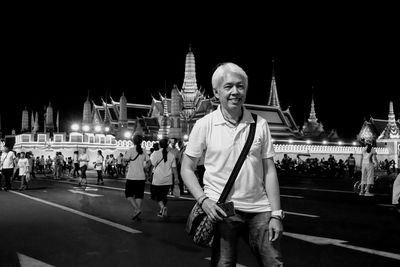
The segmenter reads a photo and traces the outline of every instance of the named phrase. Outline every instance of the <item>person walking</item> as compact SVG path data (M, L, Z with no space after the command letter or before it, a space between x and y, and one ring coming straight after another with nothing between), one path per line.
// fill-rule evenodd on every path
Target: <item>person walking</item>
M79 163L81 174L80 180L79 181L78 186L82 186L82 182L84 182L85 187L87 183L86 169L87 171L88 166L88 162L90 161L89 157L87 153L87 149L85 148L82 149L82 154L79 155Z
M366 146L363 150L361 156L361 160L360 164L361 168L361 187L359 195L362 196L373 196L373 193L371 191L372 187L374 184L374 168L378 165L378 161L376 156L376 152L374 148L372 146L372 142L367 140L366 145Z
M178 176L176 161L175 157L173 153L168 151L168 140L169 139L165 138L159 141L159 145L162 150L158 150L153 152L150 157L151 162L154 166L153 171L153 175L152 184L154 188L154 193L155 201L159 204L160 209L157 216L162 217L167 217L167 205L168 199L167 195L173 183L179 183Z
M79 151L74 151L72 159L73 165L74 166L73 175L74 178L80 176L79 169L80 171L79 156Z
M184 154L181 173L184 181L192 194L209 218L216 223L212 247L211 266L236 266L237 256L237 246L240 236L244 237L260 266L283 266L283 260L280 249L280 240L283 230L282 220L285 215L281 209L279 185L277 174L273 158L275 154L268 124L266 120L259 115L255 120L251 113L244 107L248 86L248 80L247 75L242 68L233 63L223 63L218 66L212 76L212 86L215 97L221 102L215 111L197 120L190 134L189 141ZM241 168L226 201L232 201L235 208L235 214L230 217L216 203L222 192L247 139L251 123L256 123L256 130L254 140ZM205 153L204 164L205 168L204 179L204 192L201 187L194 171L200 158Z
M98 150L97 153L96 161L94 163L97 174L97 182L98 186L99 184L104 185L103 176L102 177L103 170L103 166L104 158L101 150Z
M2 175L0 177L0 186L4 191L11 190L11 177L13 176L15 159L16 157L13 151L10 151L10 149L6 144L3 148L3 153L1 154L0 165L2 171ZM5 181L5 185L2 187L2 177L3 175Z
M354 179L355 169L356 165L356 161L355 158L351 152L349 156L346 160L345 163L347 166L348 170L348 174L351 179Z
M134 135L133 140L134 146L127 151L122 159L127 162L128 166L128 170L126 176L125 196L133 208L133 215L132 220L138 219L142 211L142 200L143 202L145 184L146 176L144 170L149 163L149 159L148 155L144 152L141 146L143 139L141 135Z
M20 152L20 158L18 161L19 176L21 181L21 184L19 190L24 190L27 188L28 182L30 178L30 167L28 158L26 158L26 153L24 152Z

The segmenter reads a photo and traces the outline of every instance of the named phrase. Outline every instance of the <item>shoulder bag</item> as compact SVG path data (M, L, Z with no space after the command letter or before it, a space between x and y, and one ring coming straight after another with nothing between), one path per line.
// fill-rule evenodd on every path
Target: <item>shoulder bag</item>
M215 223L211 221L201 207L197 201L189 215L186 225L186 231L193 240L196 245L203 247L211 247L213 240L215 229ZM234 209L233 202L225 203L227 197L234 183L248 153L254 139L256 127L257 119L257 115L253 114L252 115L255 122L250 125L250 129L248 137L241 153L224 188L218 201L217 200L217 205L221 207L227 214L234 215Z

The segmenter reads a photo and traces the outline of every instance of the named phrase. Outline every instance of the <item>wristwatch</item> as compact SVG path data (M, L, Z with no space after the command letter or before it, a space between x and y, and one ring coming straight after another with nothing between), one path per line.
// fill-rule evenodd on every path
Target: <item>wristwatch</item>
M271 218L275 218L281 220L283 220L285 216L285 214L283 210L274 210L276 211L272 211L271 214Z

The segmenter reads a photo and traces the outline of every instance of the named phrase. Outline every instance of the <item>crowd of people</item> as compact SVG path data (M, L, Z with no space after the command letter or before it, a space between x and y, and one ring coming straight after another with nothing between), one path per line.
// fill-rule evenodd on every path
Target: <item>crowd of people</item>
M337 160L332 154L327 158L313 158L308 154L300 154L296 155L296 158L292 158L285 153L281 160L276 160L275 164L278 172L282 175L289 176L293 175L294 176L303 175L313 177L340 178L345 178L347 177L356 180L361 179L361 163L357 162L352 152L345 160L341 159ZM396 169L394 160L386 160L375 162L374 168L381 171L385 171L389 175L396 172Z

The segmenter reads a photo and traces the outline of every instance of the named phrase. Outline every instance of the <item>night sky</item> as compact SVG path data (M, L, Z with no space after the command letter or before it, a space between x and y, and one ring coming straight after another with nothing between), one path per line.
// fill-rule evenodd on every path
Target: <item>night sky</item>
M283 109L289 107L299 127L309 115L312 93L315 101L317 116L327 130L336 129L340 137L351 141L357 136L365 117L387 119L389 102L393 100L396 117L400 110L400 63L399 21L390 16L356 16L352 14L338 14L327 18L323 15L308 18L307 22L300 19L289 22L283 18L242 22L224 16L217 21L209 20L208 14L202 14L189 23L185 16L172 19L168 15L157 19L128 17L122 20L79 19L69 15L59 20L56 13L51 18L43 17L20 18L6 25L4 34L2 64L5 68L1 80L2 103L0 107L3 133L9 134L12 128L20 131L22 111L25 106L30 110L38 110L42 121L44 107L50 101L55 111L59 109L61 130L67 131L69 124L82 118L83 105L89 89L91 97L98 105L108 92L117 102L124 91L129 103L151 104L151 93L155 96L166 91L169 98L173 83L182 86L184 75L185 58L190 42L195 56L198 85L212 96L211 77L213 67L220 62L231 61L241 65L249 77L249 87L247 103L267 105L271 80L272 60L275 59L275 73L279 98Z

